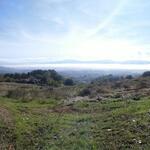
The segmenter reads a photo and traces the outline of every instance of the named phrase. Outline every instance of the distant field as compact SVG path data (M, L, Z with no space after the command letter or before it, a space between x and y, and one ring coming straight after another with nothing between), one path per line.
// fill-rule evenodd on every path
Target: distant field
M139 101L135 101L131 99L122 101L121 100L111 99L106 101L96 102L79 101L66 106L61 100L50 99L25 101L12 99L1 97L0 100L0 149L5 150L5 149L14 150L12 149L21 150L61 150L107 150L121 150L129 149L138 150L145 149L149 150L150 146L150 102L150 98L143 98Z

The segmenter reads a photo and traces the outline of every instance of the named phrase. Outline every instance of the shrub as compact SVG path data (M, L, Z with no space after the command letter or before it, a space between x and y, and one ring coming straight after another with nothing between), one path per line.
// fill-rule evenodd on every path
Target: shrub
M89 96L91 93L90 89L86 88L87 89L82 89L84 90L80 91L79 96Z
M142 76L145 77L150 77L150 71L145 71L147 72L144 72Z
M69 86L73 86L74 84L73 80L71 79L67 79L64 81L64 85Z
M53 85L55 86L60 85L63 81L63 77L60 75L54 70L36 70L26 73L22 73L18 74L20 73L10 74L4 74L4 75L0 77L0 81L10 82L25 83L32 84L45 85L49 85L49 82L52 82L52 87Z
M134 95L133 98L133 100L137 101L141 99L142 98L138 95Z
M127 74L126 79L133 79L133 76L132 75L128 75Z

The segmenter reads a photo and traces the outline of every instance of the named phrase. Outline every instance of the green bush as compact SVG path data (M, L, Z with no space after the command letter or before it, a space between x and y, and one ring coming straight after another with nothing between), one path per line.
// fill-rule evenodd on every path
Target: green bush
M68 80L67 78L64 82L64 85L69 86L73 86L74 84L73 80L68 78Z

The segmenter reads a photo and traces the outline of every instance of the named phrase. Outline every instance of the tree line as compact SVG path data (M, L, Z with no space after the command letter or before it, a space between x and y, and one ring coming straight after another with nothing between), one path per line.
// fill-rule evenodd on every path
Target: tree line
M0 75L0 81L3 82L10 82L23 83L32 84L43 85L56 86L60 86L61 84L68 85L73 85L74 83L72 79L68 79L68 78L66 79L55 71L56 70L36 70L26 73L9 73L2 75Z

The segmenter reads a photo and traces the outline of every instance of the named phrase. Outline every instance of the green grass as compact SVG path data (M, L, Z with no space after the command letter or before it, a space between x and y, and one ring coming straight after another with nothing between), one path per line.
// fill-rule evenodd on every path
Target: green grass
M5 114L0 115L0 149L8 149L12 147L17 150L35 150L39 149L46 150L103 150L115 150L134 149L132 150L150 149L150 98L144 98L138 101L128 100L124 101L112 99L106 101L98 102L88 102L84 101L75 103L69 106L65 106L62 101L51 99L26 101L10 99L1 97L0 100L0 111L2 108L8 111L6 117ZM9 116L11 119L11 123L7 121Z

